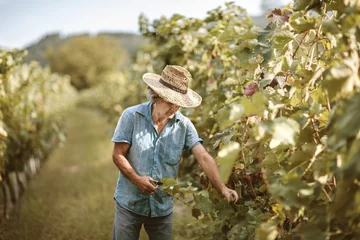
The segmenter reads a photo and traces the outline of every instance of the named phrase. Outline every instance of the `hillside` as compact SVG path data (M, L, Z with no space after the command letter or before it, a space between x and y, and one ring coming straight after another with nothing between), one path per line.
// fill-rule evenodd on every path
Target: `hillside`
M90 35L88 34L83 34L71 35L66 37L62 37L58 32L54 34L50 34L45 36L36 43L31 45L25 48L28 50L28 54L24 60L27 63L31 61L38 61L42 66L46 66L48 64L48 60L46 58L46 50L50 48L55 48L71 38L82 35ZM119 39L119 43L128 53L128 58L125 62L124 65L128 64L132 55L136 52L140 45L141 45L147 41L140 35L135 34L131 33L120 33L122 32L114 33L102 32L97 35L102 35L109 36L114 38Z

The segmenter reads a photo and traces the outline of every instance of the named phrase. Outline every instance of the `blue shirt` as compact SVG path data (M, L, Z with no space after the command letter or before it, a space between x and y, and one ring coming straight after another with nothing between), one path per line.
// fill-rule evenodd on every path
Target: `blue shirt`
M155 126L151 116L151 101L125 109L122 114L116 127L112 140L114 142L122 142L130 144L130 148L125 156L137 174L141 176L149 176L158 181L162 178L176 178L178 173L181 158L183 149L190 151L196 145L203 141L198 135L194 126L190 120L179 112L176 112L175 116L169 120L163 131L159 134ZM169 214L173 211L173 197L163 190L157 189L153 195L144 194L126 177L120 173L118 180L114 197L117 202L123 207L137 214L147 216L151 213L151 217L165 216Z

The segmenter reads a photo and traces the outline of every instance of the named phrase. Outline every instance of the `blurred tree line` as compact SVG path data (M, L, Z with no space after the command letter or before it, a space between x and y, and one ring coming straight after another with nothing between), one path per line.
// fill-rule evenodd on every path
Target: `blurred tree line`
M118 42L118 40L114 38L106 36L94 36L84 35L82 36L78 36L71 38L57 48L51 48L47 50L47 55L49 62L52 71L71 76L71 84L79 90L92 87L110 76L114 72L119 71L122 64L126 57L126 51L122 49Z

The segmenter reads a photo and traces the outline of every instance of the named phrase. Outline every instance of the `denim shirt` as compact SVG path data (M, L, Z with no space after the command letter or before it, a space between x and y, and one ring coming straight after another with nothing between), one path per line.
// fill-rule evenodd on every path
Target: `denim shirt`
M142 104L125 109L120 118L116 127L112 140L114 142L122 142L130 144L130 148L125 156L136 173L141 176L150 176L157 181L163 178L176 178L178 173L181 158L183 149L190 151L196 145L203 141L198 135L194 126L190 120L179 112L176 112L175 116L169 120L163 131L159 134L155 127L154 123L151 116L151 102L147 102ZM115 200L123 207L131 211L140 215L156 217L169 215L173 210L173 197L164 191L158 188L153 195L143 194L127 177L120 173L119 176L114 196Z

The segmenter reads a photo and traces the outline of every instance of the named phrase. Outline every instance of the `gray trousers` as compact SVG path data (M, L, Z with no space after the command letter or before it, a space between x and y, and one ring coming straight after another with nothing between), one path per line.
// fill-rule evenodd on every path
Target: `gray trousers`
M172 240L172 212L170 215L162 217L156 217L144 216L136 214L124 208L118 203L116 201L115 212L115 216L113 232L113 240L139 240L140 231L143 224L148 235L150 240Z

